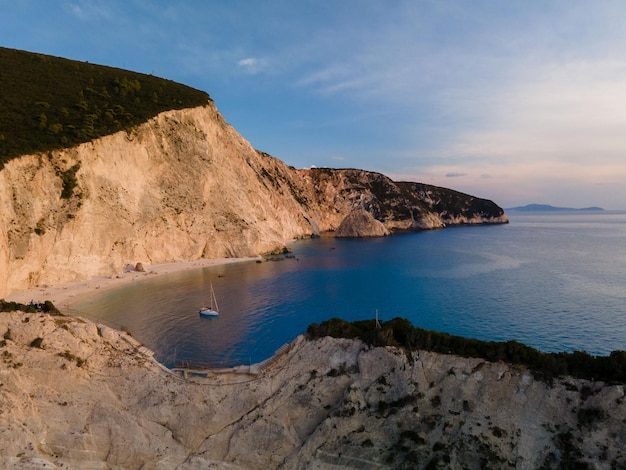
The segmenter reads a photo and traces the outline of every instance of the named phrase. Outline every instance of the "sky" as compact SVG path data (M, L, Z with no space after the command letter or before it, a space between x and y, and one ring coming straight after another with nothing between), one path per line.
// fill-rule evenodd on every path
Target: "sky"
M446 187L489 199L506 208L535 202L570 207L626 208L626 2L605 0L332 0L0 0L0 46L47 54L138 71L174 80L208 92L223 115L253 146L299 168L317 167L356 168L380 172L395 180L416 181Z

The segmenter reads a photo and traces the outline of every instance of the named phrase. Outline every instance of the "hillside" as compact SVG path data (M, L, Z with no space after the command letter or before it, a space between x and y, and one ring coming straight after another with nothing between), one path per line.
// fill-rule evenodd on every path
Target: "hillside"
M148 351L129 336L103 326L68 317L14 312L0 314L2 384L0 394L3 405L0 417L0 467L9 469L90 468L196 469L201 468L261 469L342 468L365 469L396 468L430 469L435 468L496 469L505 468L624 468L626 464L625 403L623 386L562 376L550 383L539 380L523 366L394 347L371 347L358 340L325 337L310 341L301 336L267 364L227 371L206 371L184 376L161 368Z
M0 171L0 298L16 290L119 274L128 266L141 262L147 265L210 258L253 256L283 249L290 240L336 230L354 210L365 210L388 231L432 229L452 224L507 223L505 212L494 202L446 189L415 183L397 183L382 174L355 169L326 169L298 170L265 153L256 150L226 122L206 93L194 92L201 105L163 111L141 123L74 146L23 154L8 160ZM40 67L52 64L47 76L54 76L54 66L62 63L81 70L88 65L27 54L26 59ZM141 115L145 99L137 96L123 107L136 118ZM129 74L124 80L139 81L141 94L150 89L151 77ZM29 138L34 141L51 137L47 129L35 128ZM93 70L103 76L117 76L118 70L93 66ZM169 95L167 109L178 91L190 89L173 85L172 95L158 93L159 98ZM50 104L58 82L51 81L46 98ZM64 108L61 101L47 109ZM102 105L95 104L87 109L105 109ZM166 82L154 78L155 86ZM192 103L181 99L178 106ZM11 75L3 70L3 79Z
M507 211L518 212L601 212L605 210L601 208L596 206L582 208L560 207L543 204L528 204L528 205L509 208L508 207Z
M234 370L170 371L158 364L148 350L126 334L76 318L30 312L0 312L0 468L621 468L626 466L624 387L590 379L585 374L597 367L613 382L623 379L622 352L597 363L577 354L573 366L512 343L487 347L490 361L471 356L485 345L410 330L401 322L384 324L378 337L337 321L311 327L309 337L300 337L265 364L242 366ZM180 100L180 110L163 101L163 109L132 124L119 121L120 130L104 131L79 143L9 153L0 172L0 296L29 287L84 280L97 276L117 277L127 265L235 257L281 250L292 239L337 230L367 212L357 236L439 228L455 224L507 223L505 212L496 203L448 189L413 182L395 182L379 173L356 169L297 170L254 148L225 121L207 94L198 95L199 102ZM150 86L133 75L117 76L120 86L143 92ZM31 130L33 142L49 138L49 113ZM103 110L101 103L76 108L76 124L61 124L64 132L89 123L77 110ZM145 97L119 104L135 118ZM415 349L424 345L470 358ZM41 65L57 61L44 57L25 56ZM348 330L350 338L332 338ZM562 376L564 370L583 377Z
M401 186L383 175L362 170L297 170L270 156L257 151L228 125L211 103L199 108L166 112L135 128L130 135L123 131L70 149L20 157L9 162L0 173L0 298L15 290L121 273L127 265L141 262L147 265L207 258L254 256L283 249L290 240L336 230L352 211L365 208L390 230L433 229L452 224L505 223L507 219L502 209L492 202L464 195L452 206L446 207L439 196L450 190L430 187L408 196Z
M22 155L69 147L123 130L128 130L167 110L189 108L206 104L211 99L207 93L164 79L120 69L0 47L0 83L2 87L0 114L0 167L12 158Z

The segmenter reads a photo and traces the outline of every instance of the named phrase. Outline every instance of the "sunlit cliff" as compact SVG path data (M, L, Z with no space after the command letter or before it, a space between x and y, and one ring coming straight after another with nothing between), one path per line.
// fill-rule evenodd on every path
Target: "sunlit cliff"
M504 212L494 203L449 190L425 185L393 182L383 175L362 170L311 169L297 170L262 152L257 151L224 120L210 100L204 107L163 112L141 125L70 148L23 156L10 160L0 172L0 296L21 289L118 273L129 263L141 262L150 264L207 258L256 255L283 248L290 240L337 229L346 216L355 210L364 209L389 229L416 229L439 228L451 223L498 223L507 221Z

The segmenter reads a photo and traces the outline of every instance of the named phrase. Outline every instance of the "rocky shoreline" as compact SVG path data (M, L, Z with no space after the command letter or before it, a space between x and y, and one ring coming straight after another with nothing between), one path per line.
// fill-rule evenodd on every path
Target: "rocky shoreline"
M623 468L626 464L626 411L624 386L564 377L549 384L535 380L525 367L420 351L411 352L389 347L372 348L357 340L324 338L312 341L300 336L256 374L234 371L186 378L159 365L148 351L124 333L77 318L31 313L0 313L2 361L0 372L0 465L4 468L143 468L148 469L243 468L573 468Z

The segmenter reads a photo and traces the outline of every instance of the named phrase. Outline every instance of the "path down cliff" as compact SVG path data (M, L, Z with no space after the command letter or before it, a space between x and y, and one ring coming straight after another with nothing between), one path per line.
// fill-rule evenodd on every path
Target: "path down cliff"
M300 336L259 374L221 373L208 378L192 377L186 380L158 365L147 350L126 334L76 318L15 312L0 314L1 349L0 376L0 467L8 469L101 468L183 469L216 468L257 469L345 468L362 469L401 468L521 468L626 468L626 405L623 385L612 385L564 377L548 384L537 380L523 367L421 351L408 352L394 348L371 348L356 340L324 338L313 342Z

